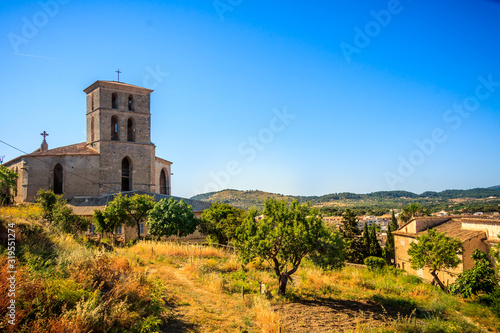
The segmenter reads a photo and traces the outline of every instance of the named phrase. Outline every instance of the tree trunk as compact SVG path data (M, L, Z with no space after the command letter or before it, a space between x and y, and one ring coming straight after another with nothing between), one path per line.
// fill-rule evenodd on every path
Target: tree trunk
M136 222L137 228L137 233L138 237L137 238L138 242L141 238L140 235L140 223L138 222Z
M443 291L447 292L447 288L440 280L437 274L436 275L436 271L431 271L431 275L433 276L433 282L435 282Z
M288 276L286 273L282 273L279 277L279 287L278 294L281 295L285 295L286 291L287 284L288 280Z

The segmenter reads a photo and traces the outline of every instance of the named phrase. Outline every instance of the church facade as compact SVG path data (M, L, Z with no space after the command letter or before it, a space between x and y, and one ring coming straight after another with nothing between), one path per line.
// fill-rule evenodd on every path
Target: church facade
M3 165L17 172L19 176L15 196L16 203L33 202L39 189L52 190L57 194L62 194L65 199L71 199L75 197L95 197L119 192L136 191L171 195L171 162L155 156L155 146L151 141L151 126L150 95L152 90L116 81L96 81L84 90L86 94L86 142L52 149L48 148L45 138L40 148L33 153L20 156Z

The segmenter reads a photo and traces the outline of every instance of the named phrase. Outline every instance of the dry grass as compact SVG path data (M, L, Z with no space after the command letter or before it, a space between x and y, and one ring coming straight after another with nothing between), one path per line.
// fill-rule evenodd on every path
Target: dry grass
M40 206L36 205L24 205L20 206L8 206L0 207L0 216L13 218L14 219L22 219L34 221L34 220L38 220L42 218L42 210Z

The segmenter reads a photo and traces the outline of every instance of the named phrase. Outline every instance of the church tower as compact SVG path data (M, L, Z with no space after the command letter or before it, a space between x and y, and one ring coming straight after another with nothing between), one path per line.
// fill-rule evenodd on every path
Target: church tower
M87 146L99 152L100 195L124 191L136 190L150 192L155 192L155 147L151 142L151 129L150 96L152 90L116 81L97 81L84 90L87 95L87 106L86 110L87 124Z

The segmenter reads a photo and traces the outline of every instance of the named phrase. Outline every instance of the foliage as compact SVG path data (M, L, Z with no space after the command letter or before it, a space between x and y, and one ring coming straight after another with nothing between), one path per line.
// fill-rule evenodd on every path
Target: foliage
M416 242L411 243L410 248L408 251L412 268L417 269L428 268L433 278L433 282L437 283L443 291L447 289L439 279L437 272L438 271L448 268L455 268L461 263L461 259L457 256L463 252L462 242L458 239L447 236L443 233L440 233L433 229L430 229L421 236L416 238Z
M392 229L393 227L391 223L388 227L386 242L384 250L384 255L387 265L393 265L395 262L395 241L393 231Z
M62 199L60 196L53 208L52 215L52 219L58 229L64 232L76 235L81 231L87 230L91 223L88 219L74 214L72 209L66 205L66 200Z
M41 206L43 214L43 217L49 220L52 220L52 215L53 209L56 204L58 200L57 196L53 191L40 189L37 193L37 195L36 202Z
M225 203L221 203L217 202L208 209L203 212L201 217L200 230L203 234L208 235L210 240L214 241L220 244L226 245L231 240L235 238L236 234L236 230L241 224L244 218L245 212L241 209L233 207Z
M362 264L365 257L366 248L363 245L362 239L360 237L361 232L358 228L358 220L356 216L350 209L346 209L346 211L343 215L342 225L340 226L340 230L342 235L345 246L344 252L347 262L353 263Z
M380 271L384 268L386 264L384 259L379 257L371 256L368 257L364 259L364 263L370 270L375 271Z
M140 195L136 194L131 197L127 197L125 208L126 211L133 220L128 220L133 222L128 224L131 225L134 221L137 228L137 235L138 235L137 239L140 239L140 223L146 218L147 214L155 205L155 201L153 197L148 195Z
M391 221L389 226L390 226L392 231L397 231L399 227L399 224L397 218L396 218L394 210L392 210L391 213Z
M344 249L344 243L342 238L339 232L330 228L325 225L323 235L318 238L317 243L315 250L310 253L310 257L314 264L324 269L338 269L342 268L345 264Z
M0 206L12 204L13 200L12 192L16 193L17 189L17 181L18 175L15 171L8 168L0 164Z
M199 222L195 217L191 206L186 203L182 199L178 201L173 198L168 199L164 198L155 204L155 206L149 211L147 223L151 226L148 233L159 238L163 236L169 237L170 236L175 235L179 237L184 237L194 232Z
M256 217L260 214L256 211L251 211L238 231L237 247L239 248L242 259L247 262L255 258L260 258L267 261L274 270L279 282L279 294L285 295L287 283L291 275L295 273L304 257L315 250L317 240L321 238L325 233L321 215L316 209L311 209L310 204L301 205L295 200L289 204L283 200L267 199L265 203L265 207L262 213L263 218L257 221Z
M405 207L404 207L399 217L402 221L403 224L406 223L412 219L412 218L420 216L426 216L430 215L430 213L428 209L421 206L420 204L416 203L412 203Z
M120 193L106 206L105 211L94 210L94 219L96 226L96 230L102 234L109 232L113 233L116 228L124 224L130 224L130 218L127 212L128 198Z
M475 249L471 256L474 261L474 267L459 274L454 284L450 285L450 291L454 294L460 295L463 297L468 298L473 295L477 295L480 293L491 293L498 285L498 278L491 262L486 254L478 249Z

